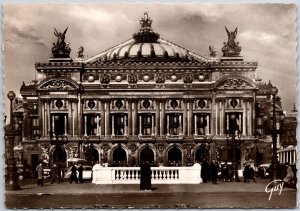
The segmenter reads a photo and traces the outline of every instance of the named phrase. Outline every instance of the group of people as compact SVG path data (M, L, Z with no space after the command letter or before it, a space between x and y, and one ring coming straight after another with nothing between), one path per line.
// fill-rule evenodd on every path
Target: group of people
M214 160L209 164L207 160L205 160L202 162L201 171L201 177L203 181L203 183L207 183L208 179L211 178L212 182L212 184L217 184L217 181L219 169L219 165L217 161L215 160Z
M253 180L256 184L255 174L255 171L253 166L252 166L248 163L246 163L244 169L243 173L244 181L245 183L249 183L251 181L249 180Z
M78 181L81 183L83 183L83 168L82 164L78 164L80 165L77 167L74 162L71 169L71 174L69 180L70 183L74 183L72 182L78 183ZM62 169L60 164L58 163L54 163L51 169L51 184L53 184L55 182L59 183L62 182ZM37 185L39 186L43 186L44 184L44 169L43 164L44 163L40 162L35 169L37 173ZM78 176L77 174L78 171Z

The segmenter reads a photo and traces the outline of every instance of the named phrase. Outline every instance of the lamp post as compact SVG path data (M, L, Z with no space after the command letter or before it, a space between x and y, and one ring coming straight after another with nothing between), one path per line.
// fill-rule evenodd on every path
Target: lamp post
M227 140L227 144L231 146L232 146L233 158L232 162L233 166L233 181L236 182L240 182L240 178L239 180L237 165L236 154L237 147L243 142L241 139L241 134L239 130L239 128L237 128L236 117L235 113L230 116L231 121L233 122L232 127L229 132L229 133L231 137L228 139ZM236 134L238 137L238 139L236 139Z
M8 140L8 151L6 156L7 168L7 178L5 186L6 186L6 190L20 190L20 186L18 185L17 178L17 172L16 163L14 155L14 142L15 136L19 135L20 133L18 126L13 124L13 115L12 102L16 96L14 92L13 91L9 91L7 95L7 96L10 101L10 124L5 127L5 134ZM15 126L17 127L15 129L14 125Z
M278 92L278 90L276 87L272 87L271 90L271 94L273 98L273 105L272 103L273 109L273 113L272 130L272 141L273 147L272 164L272 172L271 181L273 181L277 179L278 178L277 171L277 166L278 162L277 155L277 137L276 120L276 112L275 114L276 109L275 105L276 101L276 96Z

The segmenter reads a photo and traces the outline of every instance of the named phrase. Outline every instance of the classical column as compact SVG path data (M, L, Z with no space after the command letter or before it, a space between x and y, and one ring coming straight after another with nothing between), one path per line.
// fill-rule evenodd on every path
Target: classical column
M45 105L44 101L41 101L41 107L42 121L42 136L46 136L45 131Z
M187 108L187 101L185 100L183 100L183 135L186 136L187 134L187 129L188 131L187 126L187 121L188 117Z
M179 118L179 135L182 135L182 131L183 133L182 128L182 117L180 113Z
M49 136L50 124L51 126L50 121L50 100L47 100L46 104L47 108L46 111L47 109L46 116L47 125L46 128L46 135Z
M125 128L124 129L124 135L127 136L128 134L128 119L126 115L123 116Z
M216 135L219 135L220 132L219 127L220 117L220 113L219 100L217 101L218 100L214 101L217 103L215 103L216 109L216 114L215 112L216 116L216 120L215 123L216 121L216 125L215 129Z
M170 135L170 130L169 125L170 121L169 118L170 118L168 114L167 117L167 135Z
M152 135L151 133L152 137L155 133L155 129L154 131L155 126L154 121L155 123L154 114L151 114L151 121L152 127L151 131Z
M97 113L96 120L96 135L99 136L99 116Z
M87 136L87 117L85 114L84 119L84 136Z
M100 113L101 111L100 116L100 120L101 128L100 126L101 130L100 135L103 136L105 136L105 126L106 128L105 121L105 103L102 101L100 101L101 105L100 106L101 110Z
M243 121L242 126L243 124L243 129L242 134L245 135L247 134L247 126L246 122L247 118L247 110L246 99L243 99Z
M165 118L165 101L161 101L160 106L161 104L161 116L160 121L161 119L160 124L160 136L162 136L166 135L165 126L166 125Z
M65 131L64 135L67 135L67 128L68 126L67 121L67 117L68 116L64 115L64 125L65 129L64 127Z
M192 136L192 132L193 118L192 120L193 112L193 101L189 101L188 106L189 104L188 117L188 135L189 137Z
M225 119L224 121L225 111L225 99L222 99L220 102L221 111L220 114L220 135L224 135L224 125Z
M72 126L72 134L73 138L75 134L75 117L74 112L75 114L74 109L74 107L75 101L71 101L70 104L71 102L71 112Z
M252 113L251 108L251 104L249 100L247 103L247 118L248 116L247 121L248 135L252 135L251 118L252 115L250 114Z
M115 117L113 114L111 118L112 118L111 131L112 129L112 136L116 135L115 134L115 126L114 121L115 123Z
M194 135L197 136L198 135L197 124L197 116L195 113L194 118Z
M156 108L155 119L156 117L155 124L155 130L156 128L155 132L155 135L158 136L160 135L160 103L157 99L155 102L156 102Z
M55 119L53 114L52 119L52 123L51 128L52 126L51 132L52 130L52 135L55 136L55 121L54 123Z
M69 135L72 135L73 136L72 132L73 132L72 128L73 126L72 115L72 111L71 100L65 100L65 103L67 103L68 113L68 124L69 122L68 127Z
M110 126L111 128L110 123L110 101L106 101L105 104L105 135L107 138L110 134Z
M205 135L209 135L210 133L210 129L209 131L210 127L210 115L207 114L206 116L206 120L207 124L205 128Z
M130 100L128 100L128 135L131 136L132 134L132 101Z
M137 136L138 134L138 100L134 100L133 103L133 113L132 117L133 127L133 136Z
M142 133L142 115L139 115L139 134L141 137Z

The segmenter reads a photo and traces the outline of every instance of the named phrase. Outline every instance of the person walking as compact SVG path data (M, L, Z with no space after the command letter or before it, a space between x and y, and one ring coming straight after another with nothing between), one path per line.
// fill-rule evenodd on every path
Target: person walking
M71 169L70 181L68 182L72 183L74 180L76 184L78 182L77 175L77 169L75 164L73 162L73 165Z
M212 180L212 184L217 184L218 173L219 169L218 163L214 160L213 160L211 164L211 172Z
M51 184L53 184L56 180L58 184L59 182L60 184L60 179L59 175L60 171L59 173L60 170L58 166L58 164L54 163L52 169L52 177Z
M255 171L253 167L251 166L249 169L249 181L251 179L256 183L255 175Z
M245 166L243 173L244 178L244 182L247 183L249 183L249 177L250 169L250 165L247 163Z
M42 162L41 162L37 165L36 170L38 176L37 185L39 186L43 186L43 166Z
M83 183L83 168L82 164L79 164L78 173L78 179L80 183Z

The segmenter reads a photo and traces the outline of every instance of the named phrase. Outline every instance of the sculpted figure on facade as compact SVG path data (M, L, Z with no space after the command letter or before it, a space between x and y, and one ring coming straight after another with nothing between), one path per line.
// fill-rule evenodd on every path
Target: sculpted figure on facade
M235 57L239 56L239 55L241 51L241 47L239 46L239 42L237 42L235 41L237 34L237 28L233 31L230 32L225 26L225 28L228 36L228 40L226 44L226 42L224 42L224 45L222 49L223 53L223 56L228 57Z
M57 38L57 42L55 43L53 43L52 52L53 56L56 58L65 58L69 57L70 52L71 50L69 46L69 43L65 43L65 35L68 29L67 27L63 33L59 32L54 28L54 34Z
M217 56L217 52L214 47L210 45L209 48L210 53L210 57L215 58Z

